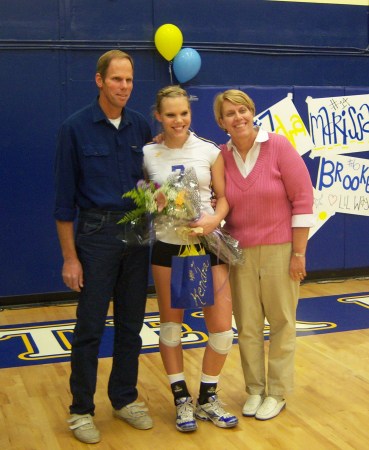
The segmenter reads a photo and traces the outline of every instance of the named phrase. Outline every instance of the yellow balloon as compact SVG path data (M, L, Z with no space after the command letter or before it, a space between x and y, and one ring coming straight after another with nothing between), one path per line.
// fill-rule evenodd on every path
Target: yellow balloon
M183 38L181 30L176 26L172 24L164 24L157 29L154 40L155 41L155 45L160 54L167 60L170 61L174 58L181 48L183 42Z

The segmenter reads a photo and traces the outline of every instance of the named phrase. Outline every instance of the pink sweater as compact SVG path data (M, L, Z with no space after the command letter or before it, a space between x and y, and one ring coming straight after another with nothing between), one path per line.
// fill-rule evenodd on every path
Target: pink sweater
M261 143L260 153L256 163L250 174L245 179L241 174L235 162L232 151L229 151L226 144L220 145L225 163L226 185L226 195L230 208L226 221L225 229L238 241L241 248L290 242L292 241L292 230L291 223L293 215L306 214L312 214L313 202L313 190L309 173L303 160L287 139L283 136L268 132L269 140Z

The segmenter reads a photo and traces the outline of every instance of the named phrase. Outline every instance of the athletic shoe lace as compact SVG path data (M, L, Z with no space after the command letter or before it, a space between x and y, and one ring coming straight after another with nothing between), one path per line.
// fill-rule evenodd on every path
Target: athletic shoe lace
M233 415L224 410L223 405L225 406L225 404L221 402L222 401L217 398L216 398L210 403L211 407L208 409L212 409L210 410L219 417L233 417Z
M193 416L194 406L191 402L187 400L186 402L181 404L177 406L177 412L178 418L180 423L192 421L194 420Z

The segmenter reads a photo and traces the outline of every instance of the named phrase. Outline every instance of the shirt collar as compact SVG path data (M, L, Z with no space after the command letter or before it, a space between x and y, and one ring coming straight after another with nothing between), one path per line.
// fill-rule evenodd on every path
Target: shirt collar
M104 121L108 121L108 120L105 114L101 108L99 103L98 101L99 97L97 96L95 100L94 100L92 104L93 114L93 121L95 122ZM122 119L119 128L121 128L123 124L128 124L132 122L131 117L130 110L126 108L122 108Z
M259 127L255 127L258 131L257 135L255 139L254 143L259 143L266 142L269 138L268 132ZM227 146L228 151L233 151L235 148L236 150L236 146L233 143L231 138L226 144Z

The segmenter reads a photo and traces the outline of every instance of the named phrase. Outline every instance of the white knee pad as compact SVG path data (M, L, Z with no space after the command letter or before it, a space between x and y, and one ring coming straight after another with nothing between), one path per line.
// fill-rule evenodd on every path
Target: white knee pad
M208 342L209 346L216 352L220 354L228 354L232 347L234 335L232 328L230 330L222 332L216 333L209 333Z
M160 336L159 338L162 343L169 347L175 347L179 345L181 341L182 324L178 323L170 322L160 323Z

